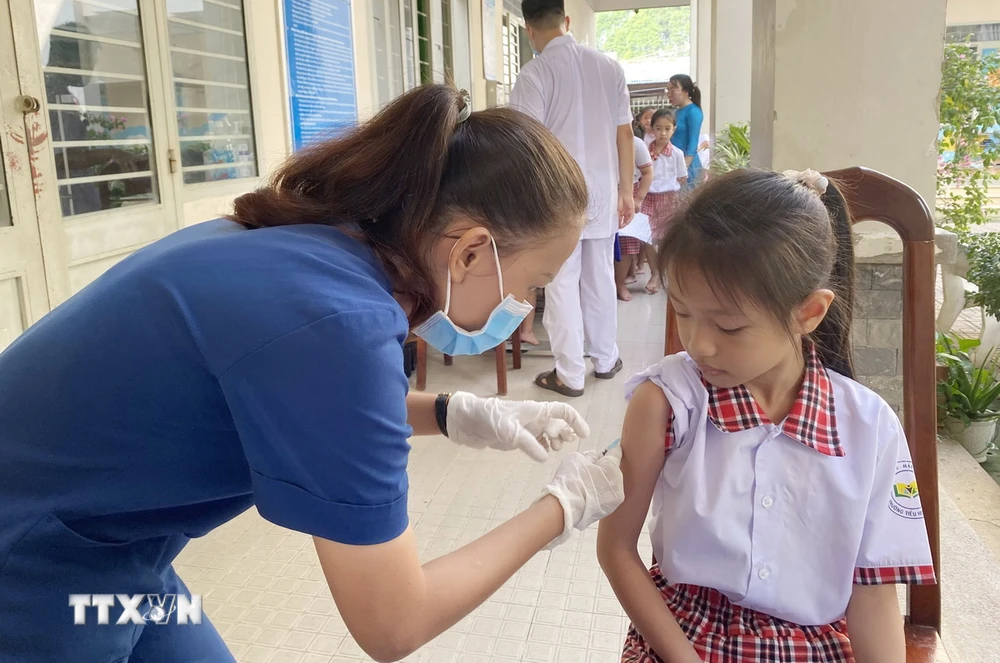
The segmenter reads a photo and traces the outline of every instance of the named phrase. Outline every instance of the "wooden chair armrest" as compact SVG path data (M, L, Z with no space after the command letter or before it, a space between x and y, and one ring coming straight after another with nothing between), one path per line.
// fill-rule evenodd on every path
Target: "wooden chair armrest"
M938 633L932 627L924 627L907 624L905 628L906 642L906 663L950 663L950 659L944 649Z

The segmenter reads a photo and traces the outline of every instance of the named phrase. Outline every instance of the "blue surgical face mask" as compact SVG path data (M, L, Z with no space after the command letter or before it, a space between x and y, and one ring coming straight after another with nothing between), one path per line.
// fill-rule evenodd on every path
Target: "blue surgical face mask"
M511 295L504 296L503 278L495 241L491 240L497 268L499 290L501 301L493 311L483 327L477 331L468 331L457 326L449 317L452 281L449 268L444 311L438 311L426 321L413 330L413 333L444 354L452 356L479 355L496 347L507 340L520 325L533 307L526 302L519 302Z

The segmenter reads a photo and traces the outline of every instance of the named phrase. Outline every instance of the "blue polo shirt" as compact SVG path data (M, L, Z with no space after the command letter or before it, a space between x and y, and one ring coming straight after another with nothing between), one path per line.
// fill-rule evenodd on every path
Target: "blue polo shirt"
M190 538L202 536L255 504L264 518L285 527L347 544L374 544L394 539L406 529L408 436L402 345L408 333L408 323L377 260L365 246L332 227L309 225L248 230L221 219L182 230L130 256L24 333L0 357L0 654L81 644L100 648L108 636L73 626L68 593L159 593L170 563Z

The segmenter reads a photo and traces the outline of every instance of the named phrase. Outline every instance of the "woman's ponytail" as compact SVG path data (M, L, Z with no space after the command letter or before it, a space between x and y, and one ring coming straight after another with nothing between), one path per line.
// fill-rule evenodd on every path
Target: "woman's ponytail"
M820 359L824 366L854 380L853 356L851 338L851 332L855 299L855 286L856 280L852 223L847 203L837 185L831 181L821 199L829 214L836 244L834 260L828 287L835 293L835 297L826 316L812 335Z
M689 94L692 102L693 103L701 109L701 99L702 97L700 89L696 83L692 83L692 88Z
M369 236L383 242L392 242L403 230L400 218L405 211L411 222L426 217L433 206L446 160L449 140L457 128L460 107L465 101L456 89L442 85L417 87L396 99L370 121L358 125L342 136L313 144L294 154L273 175L269 186L240 197L235 201L234 220L250 228L291 224L323 224L334 225L358 223Z
M427 258L457 212L490 229L502 256L583 222L587 203L586 184L581 170L559 141L536 120L506 107L471 113L468 96L447 85L425 85L405 93L369 120L342 134L294 153L260 189L237 198L230 219L248 228L303 224L339 226L371 247L386 271L395 292L409 299L411 325L420 324L437 310L438 289Z
M405 284L414 295L415 309L426 310L435 291L431 276L411 255L426 243L428 223L437 201L450 141L459 128L460 111L467 101L457 89L443 85L427 85L412 90L396 99L370 121L360 124L342 136L308 146L293 155L274 173L268 186L236 198L231 219L250 229L295 224L356 225L380 258L393 282Z

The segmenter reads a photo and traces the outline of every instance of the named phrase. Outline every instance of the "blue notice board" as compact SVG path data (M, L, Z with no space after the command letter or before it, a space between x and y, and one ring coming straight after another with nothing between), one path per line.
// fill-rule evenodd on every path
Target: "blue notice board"
M357 104L355 86L350 0L284 0L284 20L290 101L293 148L298 149L314 141L331 137L357 122Z

